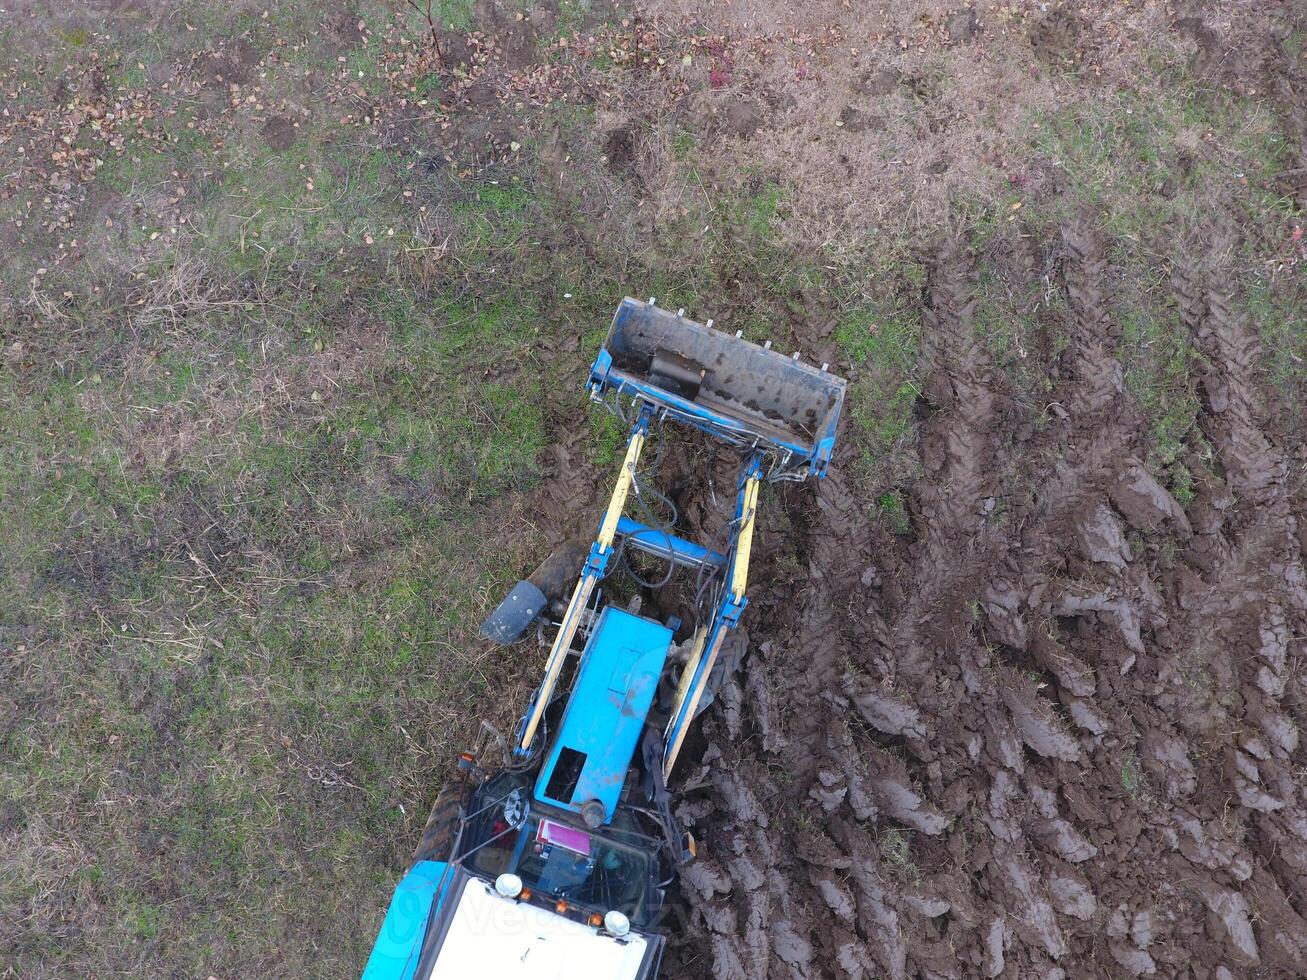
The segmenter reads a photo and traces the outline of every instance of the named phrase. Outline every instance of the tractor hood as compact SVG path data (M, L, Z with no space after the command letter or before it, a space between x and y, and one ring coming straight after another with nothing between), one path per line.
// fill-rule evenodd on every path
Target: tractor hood
M604 823L615 815L637 743L642 732L672 642L673 632L664 625L608 605L599 615L598 622L583 652L577 678L556 736L538 778L534 795L539 801L579 814L586 801L598 800L604 807Z
M619 939L580 922L569 920L552 912L500 896L489 882L470 876L445 919L428 980L467 980L478 977L499 980L636 980L653 976L662 937L644 937L633 932Z

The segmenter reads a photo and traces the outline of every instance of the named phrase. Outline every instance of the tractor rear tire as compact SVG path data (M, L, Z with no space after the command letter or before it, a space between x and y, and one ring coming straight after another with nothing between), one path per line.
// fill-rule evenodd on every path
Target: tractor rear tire
M584 567L592 542L590 537L573 537L561 544L528 576L527 581L536 586L551 604L566 604Z
M469 800L472 787L460 781L446 784L438 793L414 854L414 862L425 861L450 861L460 823L460 812Z

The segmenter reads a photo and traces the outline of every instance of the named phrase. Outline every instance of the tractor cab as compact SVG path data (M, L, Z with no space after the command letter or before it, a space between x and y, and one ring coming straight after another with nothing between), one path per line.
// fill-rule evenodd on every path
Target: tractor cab
M660 841L645 835L627 813L620 813L617 823L596 831L551 808L531 803L528 786L505 774L486 786L486 795L497 797L467 825L468 841L485 841L470 848L463 862L471 872L491 881L506 873L518 876L524 889L547 899L554 909L561 903L591 915L619 911L636 927L650 927L656 922L662 896L658 887L660 862L665 870L667 862L659 860Z
M644 980L655 975L666 939L657 929L666 886L677 858L655 805L642 791L643 758L635 760L646 724L672 643L674 628L609 604L589 615L569 697L556 699L542 717L542 731L556 730L546 749L515 766L488 775L471 762L466 767L475 785L458 815L458 827L446 861L418 861L396 893L364 976L365 980L438 980L474 977Z
M488 779L471 796L449 861L418 861L396 891L364 975L364 980L465 980L484 977L509 980L646 980L656 975L666 939L657 927L671 865L662 841L646 835L637 814L622 805L602 831L589 828L571 812L538 802L532 795L533 775L506 771Z

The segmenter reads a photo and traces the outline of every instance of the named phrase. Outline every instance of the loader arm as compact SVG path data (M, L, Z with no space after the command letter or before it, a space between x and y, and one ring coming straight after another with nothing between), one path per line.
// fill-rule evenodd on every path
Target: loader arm
M761 460L755 456L748 461L741 474L736 511L737 534L730 553L727 579L729 586L724 592L707 633L703 638L696 638L695 649L685 667L664 738L667 747L662 766L664 780L669 779L689 726L698 712L699 705L726 634L736 627L747 601L746 589L761 475Z
M652 411L641 410L629 434L625 457L596 538L571 598L547 660L544 678L520 727L515 752L519 755L529 755L545 710L550 702L561 671L595 587L604 576L613 553L614 542L627 497L634 482L636 469L648 432Z
M515 752L528 757L598 583L605 577L618 535L634 546L690 566L711 562L723 575L724 586L709 621L695 631L664 732L663 779L669 779L692 720L698 713L725 637L737 624L747 602L748 574L761 482L823 474L832 453L846 382L800 360L719 332L649 303L628 298L620 304L603 347L592 366L589 385L593 399L629 399L635 412L624 459L597 534L547 658L544 676L518 729ZM726 554L719 555L660 529L645 528L622 513L633 487L642 449L655 419L673 419L746 451L738 482L733 534Z

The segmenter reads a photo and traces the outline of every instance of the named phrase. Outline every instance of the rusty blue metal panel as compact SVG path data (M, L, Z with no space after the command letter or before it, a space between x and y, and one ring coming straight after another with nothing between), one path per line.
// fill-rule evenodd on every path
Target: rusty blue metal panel
M594 798L604 804L606 822L614 813L672 641L672 630L661 624L611 606L605 608L582 654L577 680L534 789L537 800L578 812L582 804Z

